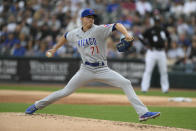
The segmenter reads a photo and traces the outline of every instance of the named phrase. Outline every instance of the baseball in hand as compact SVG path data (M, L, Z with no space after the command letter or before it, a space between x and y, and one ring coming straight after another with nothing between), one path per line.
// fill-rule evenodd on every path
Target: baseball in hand
M48 57L52 57L52 53L51 52L47 52L46 55Z

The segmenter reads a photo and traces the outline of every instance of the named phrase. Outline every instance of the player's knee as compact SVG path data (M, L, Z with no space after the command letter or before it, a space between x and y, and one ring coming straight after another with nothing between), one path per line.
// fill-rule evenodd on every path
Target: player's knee
M66 96L70 95L73 91L69 89L66 87L61 90L62 96Z
M131 83L131 81L127 79L126 78L123 82L123 87L130 87Z

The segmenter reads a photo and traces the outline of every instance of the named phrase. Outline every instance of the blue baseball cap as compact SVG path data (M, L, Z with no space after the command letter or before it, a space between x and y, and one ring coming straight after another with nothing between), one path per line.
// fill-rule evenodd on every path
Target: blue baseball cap
M95 11L92 9L88 8L84 10L83 10L81 14L81 17L92 16L96 16Z

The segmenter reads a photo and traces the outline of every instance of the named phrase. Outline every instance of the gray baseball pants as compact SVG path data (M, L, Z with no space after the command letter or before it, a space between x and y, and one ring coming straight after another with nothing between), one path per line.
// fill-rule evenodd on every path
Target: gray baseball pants
M88 66L82 64L78 72L75 74L64 88L55 92L44 98L40 100L35 102L35 106L39 109L41 109L54 102L63 97L67 96L71 94L78 88L89 82L94 80L103 82L112 86L122 88L128 98L128 99L133 106L139 116L143 115L144 114L149 111L148 110L147 107L143 104L137 96L134 90L130 81L118 73L112 70L108 67L107 66L99 68L93 68L95 69L88 68Z

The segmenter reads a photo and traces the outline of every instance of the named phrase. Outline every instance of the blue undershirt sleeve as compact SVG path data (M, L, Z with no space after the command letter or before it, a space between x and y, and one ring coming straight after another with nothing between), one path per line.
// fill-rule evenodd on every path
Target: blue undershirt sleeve
M66 40L67 38L67 36L68 32L66 32L64 36L65 38Z
M112 28L112 31L115 31L116 29L115 25L116 27L116 23L115 23Z

